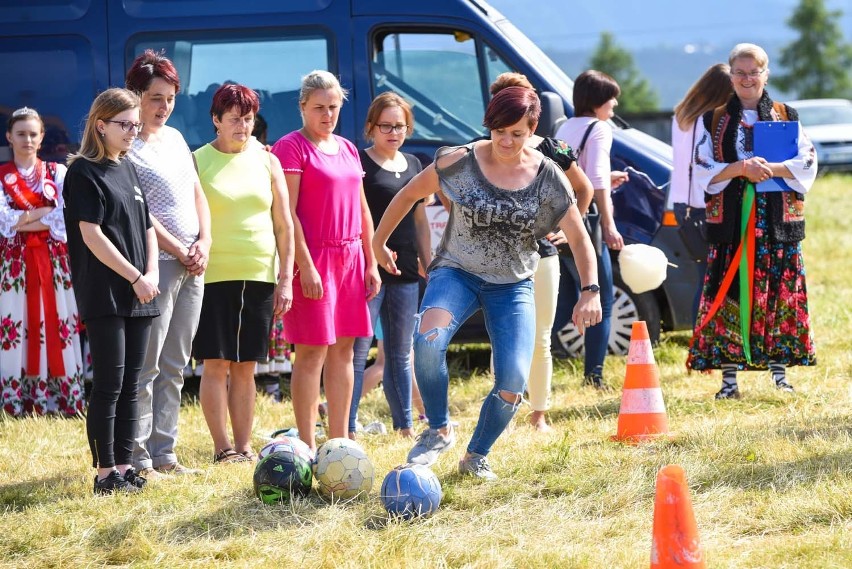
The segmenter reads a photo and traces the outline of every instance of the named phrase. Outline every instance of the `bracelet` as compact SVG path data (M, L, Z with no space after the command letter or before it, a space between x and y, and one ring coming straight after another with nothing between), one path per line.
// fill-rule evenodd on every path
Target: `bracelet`
M135 280L131 282L131 286L135 285L143 275L141 271Z

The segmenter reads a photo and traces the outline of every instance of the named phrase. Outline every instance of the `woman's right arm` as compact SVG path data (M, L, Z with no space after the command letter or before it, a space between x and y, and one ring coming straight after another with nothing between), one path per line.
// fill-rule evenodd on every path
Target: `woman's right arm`
M594 189L590 180L576 162L572 162L569 168L564 171L575 193L577 206L581 216L586 214L594 195Z
M103 234L100 225L90 222L80 221L79 225L82 237L84 242L98 260L132 284L133 289L139 299L152 297L159 293L156 282L152 281L147 275L142 273L123 256L109 239Z
M440 190L439 180L434 162L408 182L392 200L385 211L374 234L372 245L376 263L390 274L397 275L401 274L395 263L396 253L391 251L386 245L387 240L403 218L417 202Z
M297 209L300 191L301 174L285 172L284 176L289 194L289 205L293 226L295 262L298 267L300 282L304 296L309 299L317 300L323 298L323 287L321 278L314 264L306 242L302 225L297 213Z

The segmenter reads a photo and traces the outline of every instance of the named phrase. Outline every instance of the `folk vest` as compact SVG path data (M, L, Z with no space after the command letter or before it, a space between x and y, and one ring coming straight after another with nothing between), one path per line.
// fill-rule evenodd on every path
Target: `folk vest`
M740 238L740 227L744 188L748 180L744 177L738 177L731 180L722 192L712 195L705 193L707 238L710 243L738 243ZM804 195L796 192L766 192L765 196L767 201L766 215L769 237L773 242L786 243L801 241L805 236L804 209ZM742 107L738 98L734 95L727 103L703 115L704 126L711 135L715 161L735 164L739 159L736 148L738 127L742 117ZM782 103L773 102L765 92L758 104L758 121L798 120L798 114L794 109Z

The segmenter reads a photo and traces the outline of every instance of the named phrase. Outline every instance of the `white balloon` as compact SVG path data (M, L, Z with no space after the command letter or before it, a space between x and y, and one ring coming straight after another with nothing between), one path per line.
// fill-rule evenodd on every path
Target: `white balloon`
M666 278L667 272L668 260L662 250L652 246L641 244L631 244L623 247L618 258L622 280L634 293L638 294L658 288Z

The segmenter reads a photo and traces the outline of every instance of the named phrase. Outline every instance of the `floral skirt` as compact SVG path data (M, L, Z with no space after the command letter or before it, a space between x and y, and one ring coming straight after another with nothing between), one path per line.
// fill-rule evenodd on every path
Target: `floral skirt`
M28 414L57 414L73 417L84 409L83 364L80 337L82 327L71 282L67 249L65 244L50 238L48 242L59 323L59 331L65 375L61 377L49 377L48 370L43 320L39 331L27 331L25 244L21 235L17 234L11 238L0 237L0 409L13 416ZM25 370L27 363L27 338L30 333L39 334L41 338L41 352L38 375L27 377Z
M755 252L751 318L750 343L751 363L746 362L741 327L738 275L734 280L718 311L703 329L696 326L687 359L687 367L696 370L720 369L723 364L735 364L740 370L766 370L770 361L792 366L817 364L808 308L804 266L800 242L788 243L770 242L761 201L759 195L755 228ZM738 244L711 244L703 287L697 322L703 322L715 298L725 274L732 261Z

